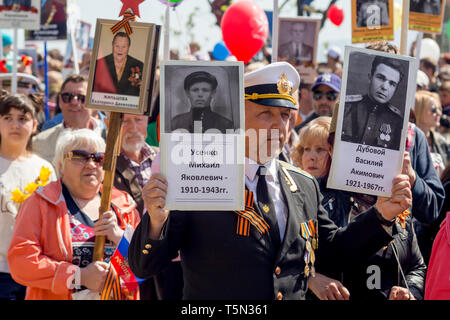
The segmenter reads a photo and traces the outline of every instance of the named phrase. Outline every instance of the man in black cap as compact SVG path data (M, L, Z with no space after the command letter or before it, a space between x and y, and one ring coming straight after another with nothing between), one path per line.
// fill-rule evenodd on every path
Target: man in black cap
M340 77L335 74L331 73L325 73L320 75L319 75L311 89L312 92L314 112L307 116L299 125L295 127L296 132L298 132L306 125L311 121L321 116L332 116L335 104L338 100L341 88L341 81Z
M392 199L382 198L347 229L338 229L331 221L320 203L321 197L317 181L307 173L276 159L284 143L291 111L297 107L291 90L299 86L300 78L296 70L288 62L277 62L245 75L245 125L247 133L245 147L245 211L164 211L168 181L160 173L153 173L148 184L143 189L143 198L148 211L135 231L128 252L129 263L134 274L141 278L147 278L163 270L180 251L184 280L183 299L235 299L262 300L304 299L308 286L314 287L315 262L316 258L339 269L371 255L389 243L392 238L383 228L382 223L393 219L411 203L409 182L406 176L399 175L394 181L395 190ZM342 298L341 293L335 291L336 297Z
M209 73L204 71L199 71L189 74L184 81L184 87L185 93L190 103L191 107L190 111L176 116L171 121L171 130L184 129L191 133L204 133L206 130L214 129L219 131L225 134L227 129L234 129L233 122L221 115L211 110L211 103L216 93L216 89L218 85L217 79ZM213 130L210 131L210 133L214 133Z
M401 63L397 60L383 56L377 56L373 59L371 72L369 76L370 82L367 94L347 95L345 98L345 107L341 139L344 141L397 150L399 149L401 135L401 131L403 127L403 112L398 108L389 103L393 98L404 75L403 69Z

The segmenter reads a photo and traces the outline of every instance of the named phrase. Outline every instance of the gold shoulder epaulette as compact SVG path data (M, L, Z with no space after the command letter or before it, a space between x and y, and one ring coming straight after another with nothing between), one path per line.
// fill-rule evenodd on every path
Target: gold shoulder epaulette
M357 95L346 95L345 98L345 102L358 102L362 100L363 98L364 97L360 94L355 94Z
M286 162L279 160L279 162L284 169L285 167L285 169L302 175L308 178L313 179L315 178L307 172Z

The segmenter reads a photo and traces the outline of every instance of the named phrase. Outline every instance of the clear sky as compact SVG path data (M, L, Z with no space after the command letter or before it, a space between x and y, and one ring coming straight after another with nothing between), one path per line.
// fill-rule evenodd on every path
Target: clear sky
M204 51L211 51L216 43L222 40L220 27L215 24L215 17L211 12L207 0L184 0L171 14L171 48L178 48L182 53L186 43L190 42L192 36L199 43ZM344 45L351 45L351 24L350 20L351 10L349 0L340 0L336 3L343 7L345 14L343 23L338 27L327 21L319 36L318 60L323 61L325 48L332 45L338 45L343 49ZM119 0L74 0L80 8L80 15L81 19L92 24L92 36L95 29L96 18L119 19L118 15L123 3ZM141 18L136 21L149 22L164 25L165 6L158 0L146 0L139 5ZM290 0L278 15L286 17L292 17L296 15L295 0ZM273 10L273 0L252 0L266 10ZM319 9L325 9L329 3L329 0L314 0L312 5ZM53 41L48 44L49 48L57 47L65 53L65 41ZM416 38L417 32L409 32L408 39L409 43ZM194 27L189 29L186 24L191 16ZM400 35L398 31L395 36L395 41L398 45L400 41ZM163 46L163 35L161 35L161 49ZM280 6L285 0L278 0ZM393 0L400 4L400 0ZM316 17L322 17L319 13Z

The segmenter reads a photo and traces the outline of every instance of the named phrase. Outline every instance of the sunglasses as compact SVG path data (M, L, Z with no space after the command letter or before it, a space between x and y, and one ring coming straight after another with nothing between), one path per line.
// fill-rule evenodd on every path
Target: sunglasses
M60 95L64 103L71 103L74 98L76 97L78 102L79 101L82 104L86 103L85 102L86 96L81 94L75 94L67 92L65 92Z
M322 92L323 91L314 91L313 94L313 99L317 101L321 99L325 93L327 100L328 99L330 101L334 101L337 99L338 93L334 91L327 91L326 93Z
M77 163L84 165L86 165L89 160L92 159L96 164L103 165L104 157L104 152L92 153L87 152L82 150L73 150L64 155L64 159L69 159Z

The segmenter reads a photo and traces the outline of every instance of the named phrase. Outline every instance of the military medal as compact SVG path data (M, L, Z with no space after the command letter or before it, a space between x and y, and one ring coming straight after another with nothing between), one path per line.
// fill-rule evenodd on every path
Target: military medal
M270 209L268 205L265 204L263 207L264 212L267 213L268 213Z
M308 238L308 241L306 241L306 249L309 253L310 252L312 251L312 247L310 242Z
M390 124L383 123L380 128L380 132L381 132L379 137L381 140L389 142L391 139L390 134L392 131L390 125Z
M305 265L304 272L307 277L309 276L310 270L309 266L307 265Z
M312 240L312 247L315 251L318 247L318 241L315 236Z

